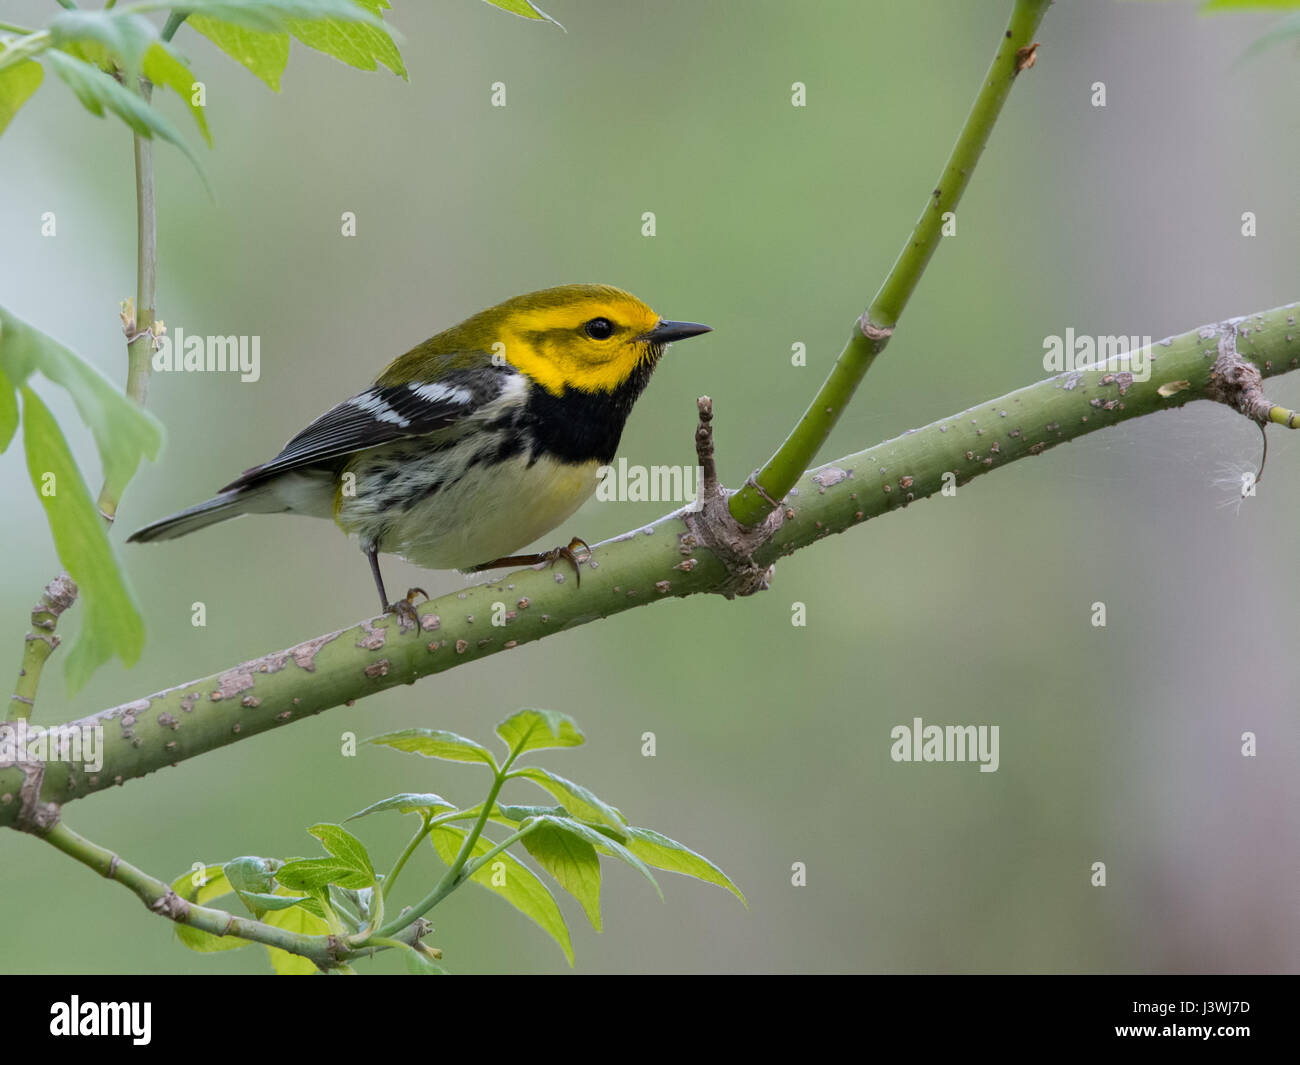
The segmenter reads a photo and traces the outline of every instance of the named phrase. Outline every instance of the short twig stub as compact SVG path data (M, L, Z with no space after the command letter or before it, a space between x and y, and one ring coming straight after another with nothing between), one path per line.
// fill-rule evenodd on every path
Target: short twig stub
M717 480L712 425L712 400L705 395L698 400L699 422L695 435L697 458L702 471L699 510L682 512L682 519L688 530L678 537L683 550L690 553L698 546L708 550L721 561L727 572L727 578L717 590L727 598L751 595L768 587L775 566L760 566L754 559L755 553L772 539L784 520L784 511L778 506L758 525L751 528L743 526L731 515L728 502L731 494Z

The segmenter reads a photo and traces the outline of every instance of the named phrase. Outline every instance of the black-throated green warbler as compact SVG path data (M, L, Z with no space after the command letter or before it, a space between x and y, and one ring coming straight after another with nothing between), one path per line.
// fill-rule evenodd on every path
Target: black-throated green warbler
M580 540L544 555L507 557L569 518L596 489L599 467L612 462L627 418L668 343L710 331L706 325L664 320L627 292L605 285L571 284L519 296L484 311L422 343L391 363L370 387L328 411L291 439L274 459L246 471L209 500L138 530L129 541L167 540L242 514L285 512L332 518L347 533L357 535L369 561L384 611L410 615L412 594L395 604L387 601L377 554L394 552L425 568L470 570L567 558Z

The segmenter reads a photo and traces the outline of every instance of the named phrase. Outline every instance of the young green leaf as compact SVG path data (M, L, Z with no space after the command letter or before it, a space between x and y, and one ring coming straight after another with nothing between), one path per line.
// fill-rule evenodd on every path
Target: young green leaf
M601 872L598 854L592 844L547 822L527 835L522 840L525 848L538 864L581 904L594 930L602 931L600 905Z
M334 883L347 888L365 888L372 883L373 877L345 861L335 857L328 858L298 859L287 862L277 870L276 879L281 885L290 890L310 893L327 888L329 884Z
M294 20L288 24L291 33L304 44L361 70L372 71L377 70L377 62L383 64L393 73L407 80L407 73L396 45L387 30L367 24L333 18L310 20ZM376 16L390 5L385 0L357 0Z
M2 133L17 112L40 85L43 79L43 67L36 61L27 59L0 71L0 133Z
M242 856L224 863L221 869L231 887L237 892L270 892L274 890L274 872L280 863L271 859L249 856Z
M52 50L45 54L56 73L73 91L85 108L98 117L102 117L106 108L118 116L137 134L148 139L157 136L177 146L191 161L204 184L208 188L206 174L199 159L168 119L136 94L96 67L64 52Z
M257 857L245 856L228 861L221 869L237 895L255 918L260 918L264 912L286 908L304 900L303 897L275 894L274 870L281 864L276 860Z
M4 371L2 362L0 362L0 453L6 450L16 431L19 421L17 401L14 385Z
M387 746L402 751L445 760L464 762L483 762L494 770L497 768L495 759L487 749L469 739L448 731L419 728L388 733L370 738L364 742Z
M374 877L374 870L367 851L358 839L346 830L335 824L323 823L312 826L308 831L321 841L329 853L361 873L367 874L373 883Z
M155 42L144 55L143 74L154 84L168 87L178 94L185 103L206 143L211 147L213 143L207 121L204 107L194 102L195 89L198 82L188 65L170 46L161 42Z
M405 960L408 973L415 975L445 975L446 971L421 949L417 948L408 948L402 951Z
M541 767L525 767L511 772L510 777L530 780L549 792L574 818L585 821L601 823L610 827L622 838L625 834L626 819L618 809L606 803L585 787Z
M502 10L530 20L542 20L550 22L563 30L563 26L556 20L542 10L529 0L486 0L486 2Z
M58 426L43 403L25 384L22 388L24 444L30 477L46 514L60 560L81 591L86 613L78 637L64 665L69 691L76 692L101 665L116 654L128 667L137 661L144 643L143 621L119 567L98 512Z
M516 805L498 804L494 809L491 819L497 822L517 826L527 819L550 815L561 816L568 816L568 812L561 806L546 807L533 805Z
M655 888L661 900L663 899L662 889L645 863L621 844L595 828L572 818L548 815L537 819L537 823L556 829L588 843L602 852L618 858L642 873Z
M473 881L499 895L552 936L562 949L571 966L575 962L569 931L555 899L537 876L520 861L504 850L472 875ZM440 825L431 830L430 839L442 860L448 865L452 864L467 834L465 830L456 826ZM485 854L496 845L481 835L476 841L471 858Z
M556 711L535 709L522 709L497 725L496 733L505 743L509 751L516 755L535 750L580 746L585 742L585 737L572 718Z
M199 873L191 869L177 877L170 885L172 891L185 900L200 905L204 905L233 891L221 865L208 865Z
M326 921L300 906L295 906L287 909L266 914L264 923L295 933L317 936L329 934L329 927ZM315 964L306 958L268 945L268 954L274 971L280 975L310 975L318 971Z
M738 887L712 862L681 844L654 831L644 828L627 826L629 838L626 843L627 849L655 868L687 875L729 890L748 908L747 901Z
M51 43L57 48L75 54L82 45L91 45L97 54L108 53L122 69L126 84L133 85L140 74L145 53L159 37L157 28L143 16L123 10L67 10L55 16L49 24Z
M15 387L23 384L33 371L39 371L70 394L83 421L91 430L99 456L106 490L115 498L119 498L143 457L156 458L162 443L162 428L157 419L127 398L99 371L62 344L0 307L0 367Z
M424 811L433 812L440 809L455 810L455 805L432 793L400 793L375 803L345 818L345 822L359 818L375 812L396 809L403 813L420 812Z
M272 893L250 892L240 891L236 894L245 904L255 918L260 919L265 913L284 909L296 905L311 901L309 896L284 895Z
M291 40L287 32L269 32L231 23L195 12L189 18L187 24L214 44L264 82L275 92L280 92L280 79L287 65Z
M375 12L379 9L369 0L184 0L183 8L191 12L191 16L207 16L250 28L265 31L279 31L287 28L291 20L302 19L310 20L329 19L359 22L382 30L386 29L382 20Z

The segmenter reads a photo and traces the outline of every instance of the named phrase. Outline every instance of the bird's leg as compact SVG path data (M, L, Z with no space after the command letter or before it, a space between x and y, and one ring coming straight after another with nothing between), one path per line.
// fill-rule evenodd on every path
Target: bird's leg
M466 572L479 572L490 569L511 566L528 566L546 563L553 565L562 558L573 567L578 588L581 580L580 560L576 549L581 548L584 553L584 558L590 558L592 552L590 546L580 538L574 537L567 546L558 547L546 552L531 554L507 556L470 567Z
M405 631L408 622L419 630L419 620L414 607L414 600L417 595L423 595L426 600L429 594L420 588L409 589L406 597L393 603L388 602L379 565L377 544L366 545L365 550L380 599L382 612L386 614L395 614L398 618L401 629Z

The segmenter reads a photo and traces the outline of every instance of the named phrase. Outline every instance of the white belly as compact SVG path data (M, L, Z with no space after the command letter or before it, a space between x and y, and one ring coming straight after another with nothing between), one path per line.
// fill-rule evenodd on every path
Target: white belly
M434 569L464 569L515 553L554 530L589 498L597 487L597 461L575 466L542 457L529 466L525 457L518 456L499 464L471 466L455 483L419 501L402 513L386 515L386 526L379 538L380 551L399 555L422 567ZM355 499L342 498L336 520L345 529L365 537L376 527L377 515L364 504L367 494L361 477ZM569 540L574 533L564 533L551 547Z

